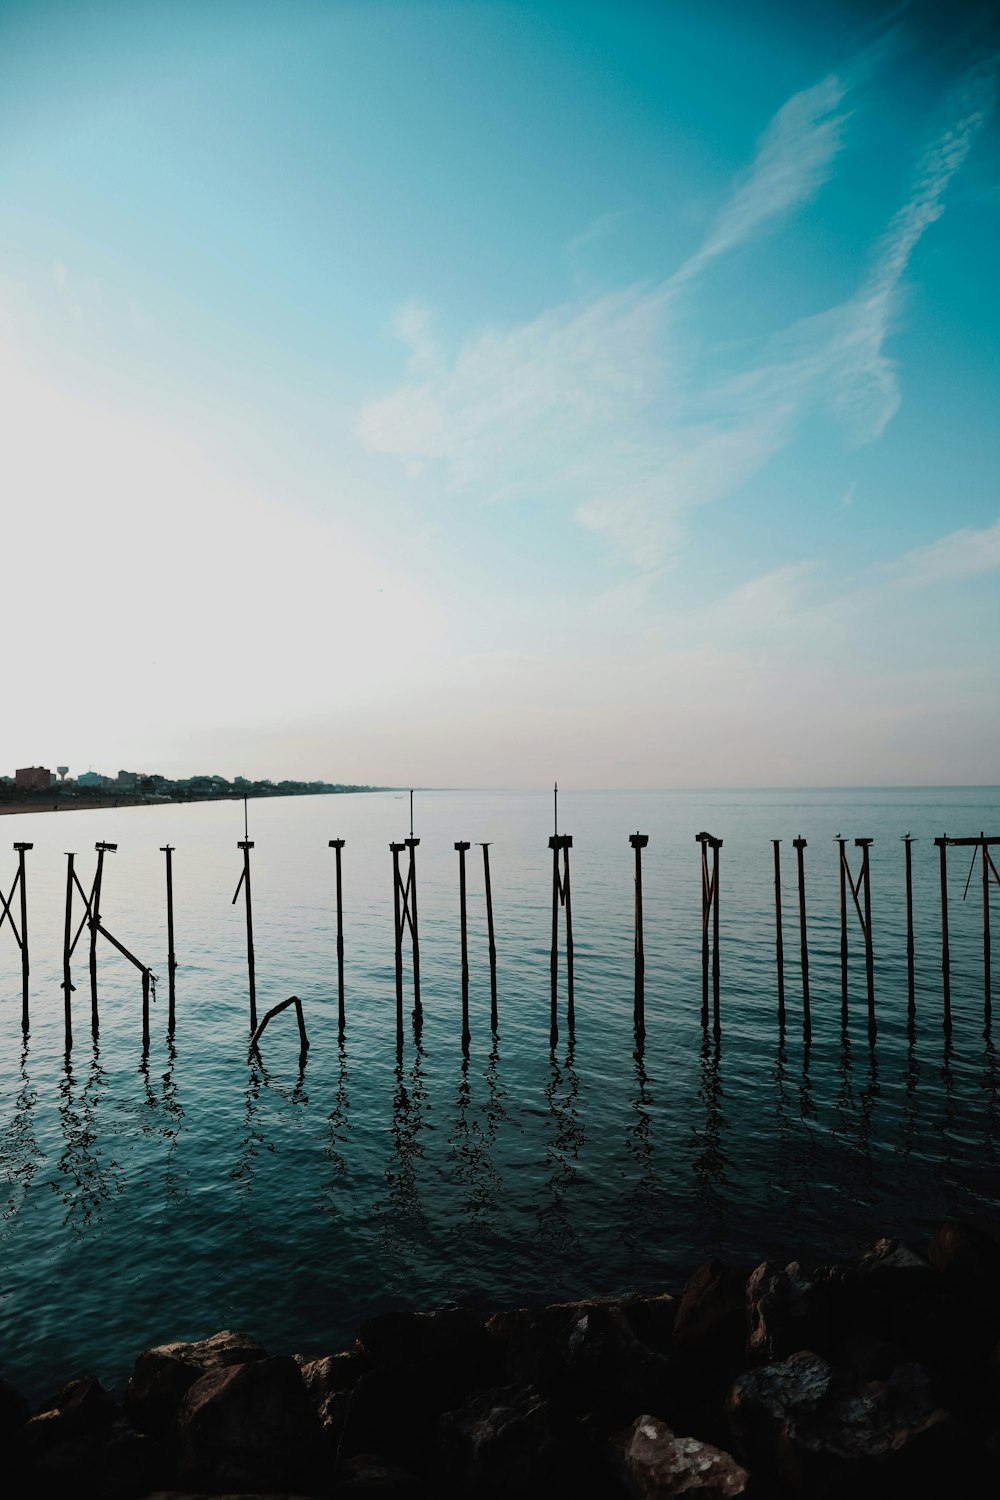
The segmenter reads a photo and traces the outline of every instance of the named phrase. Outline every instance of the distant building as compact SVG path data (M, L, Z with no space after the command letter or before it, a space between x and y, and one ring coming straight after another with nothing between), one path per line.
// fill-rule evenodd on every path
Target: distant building
M81 787L102 787L104 780L103 776L98 773L89 770L77 776L77 785Z
M41 789L49 789L53 777L51 771L42 767L16 768L15 775L15 786L22 788Z

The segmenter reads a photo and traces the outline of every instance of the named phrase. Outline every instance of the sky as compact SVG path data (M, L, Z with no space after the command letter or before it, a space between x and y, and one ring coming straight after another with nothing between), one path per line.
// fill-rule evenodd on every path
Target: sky
M3 648L0 774L24 765L425 786L602 788L1000 783L1000 31L987 5L833 3L342 0L124 0L0 0L0 590Z

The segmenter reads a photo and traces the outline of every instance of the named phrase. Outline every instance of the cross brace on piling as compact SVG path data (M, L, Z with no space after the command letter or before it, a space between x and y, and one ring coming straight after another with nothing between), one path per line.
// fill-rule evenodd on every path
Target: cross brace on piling
M4 907L0 920L0 929L6 920L10 921L11 928L20 951L22 971L22 1030L26 1033L29 1028L29 977L30 969L28 939L26 877L25 868L25 852L33 849L33 843L15 841L13 848L18 854L18 869L7 897L0 890L0 906ZM19 890L20 929L15 920L12 909L15 895Z
M553 834L547 844L553 855L552 888L552 922L550 956L550 1046L554 1048L558 1040L558 1019L557 1015L558 983L559 912L561 906L565 911L567 994L567 1026L572 1038L575 1027L574 980L574 960L569 852L573 844L572 836Z

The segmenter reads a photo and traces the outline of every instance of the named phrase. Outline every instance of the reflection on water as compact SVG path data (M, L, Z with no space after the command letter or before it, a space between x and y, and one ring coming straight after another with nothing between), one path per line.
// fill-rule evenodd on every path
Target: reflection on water
M60 1177L49 1184L64 1206L63 1224L79 1235L101 1223L109 1201L125 1191L124 1175L115 1157L99 1144L98 1110L105 1097L107 1079L101 1064L98 1039L94 1036L90 1058L80 1086L75 1078L70 1052L65 1054L58 1109L63 1148L56 1164ZM107 1128L103 1138L114 1143L114 1133Z
M703 1030L700 1058L700 1077L698 1096L703 1124L692 1126L692 1142L695 1150L693 1165L704 1218L712 1239L721 1239L725 1223L726 1203L724 1189L728 1184L727 1174L728 1158L724 1144L725 1120L722 1103L724 1096L721 1071L722 1045L720 1035Z
M5 1220L14 1217L22 1207L31 1184L45 1156L39 1145L34 1126L34 1116L38 1101L37 1090L27 1071L28 1041L26 1035L20 1051L19 1070L19 1086L13 1101L13 1106L0 1137L0 1167L7 1185L7 1197L2 1216Z
M545 1089L549 1125L543 1167L543 1196L539 1206L538 1223L541 1236L553 1250L564 1251L575 1249L578 1244L577 1226L572 1201L578 1174L578 1161L585 1139L584 1124L579 1104L580 1085L575 1066L575 1042L569 1037L564 1063L561 1068L554 1048L550 1051L549 1080Z
M425 1117L430 1108L424 1076L424 1054L421 1037L421 1028L415 1017L413 1058L408 1079L404 1066L402 1045L397 1044L391 1126L393 1158L383 1171L388 1195L374 1205L374 1211L381 1224L381 1238L384 1248L406 1255L425 1237L428 1223L422 1200L419 1168L425 1153L423 1134L429 1125Z

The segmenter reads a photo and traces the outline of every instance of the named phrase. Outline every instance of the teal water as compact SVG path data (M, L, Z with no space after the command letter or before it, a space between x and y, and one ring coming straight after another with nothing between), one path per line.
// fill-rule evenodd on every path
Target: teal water
M301 1075L292 1011L276 1018L248 1064L244 905L231 903L241 868L242 806L231 802L3 818L0 881L6 894L17 865L9 843L27 839L31 973L31 1033L22 1039L20 960L8 926L0 937L0 1372L35 1397L72 1372L92 1368L114 1389L145 1345L247 1327L278 1351L328 1352L349 1342L359 1321L376 1309L468 1297L481 1307L676 1282L710 1250L746 1263L770 1255L847 1253L882 1231L921 1237L942 1214L965 1213L1000 1228L998 1064L983 1010L982 891L978 868L962 901L972 850L949 852L953 1030L943 1033L937 835L1000 833L1000 790L561 793L560 831L572 834L576 1026L570 1038L561 979L559 1044L548 1046L551 797L507 792L416 794L423 1027L415 1038L408 996L403 1049L396 1051L390 842L408 833L408 799L396 793L258 801L250 806L259 1013L294 992L302 998L311 1047ZM106 862L102 914L108 928L161 977L148 1056L142 1055L139 975L106 944L100 951L100 1036L90 1036L86 934L74 960L74 1048L65 1053L60 980L67 848L88 887L98 838L119 843ZM852 912L850 1022L841 1028L837 835L874 837L871 857L878 1039L868 1046L863 942ZM722 838L720 890L721 1038L701 1030L700 853L693 836L702 828ZM644 859L647 1036L639 1055L632 1029L632 855L629 832L651 835ZM472 1045L462 1056L456 839L468 839ZM813 1042L804 1047L793 838L805 836ZM902 833L915 836L916 1024L907 1026ZM347 1035L338 1043L332 837L343 837ZM491 1035L480 840L490 840L499 974L499 1033ZM167 1039L164 844L175 845L177 1032ZM772 838L782 838L787 1029L777 1028Z

